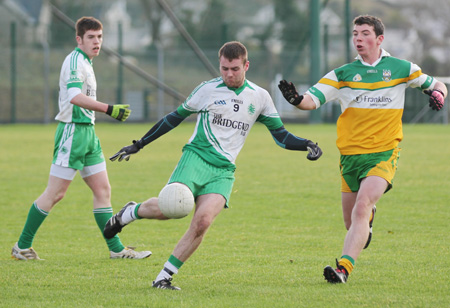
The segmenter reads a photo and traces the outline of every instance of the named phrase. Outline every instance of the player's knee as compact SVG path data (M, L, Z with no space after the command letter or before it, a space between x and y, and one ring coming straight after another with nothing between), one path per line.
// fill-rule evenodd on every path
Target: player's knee
M51 196L49 196L50 202L52 207L57 203L63 199L66 193L66 191L60 191L62 192L58 192Z
M356 204L353 210L352 216L352 220L355 221L363 220L365 221L367 220L367 216L370 216L370 212L372 207L366 204L361 202L362 203L356 203Z
M111 186L109 182L107 183L105 183L102 188L103 193L107 196L110 197L111 195Z
M196 236L196 237L200 237L204 235L207 231L211 225L212 223L211 219L205 216L203 216L195 220L195 223L193 223L194 232Z
M111 187L109 183L106 184L93 191L95 198L101 200L110 200L111 196Z

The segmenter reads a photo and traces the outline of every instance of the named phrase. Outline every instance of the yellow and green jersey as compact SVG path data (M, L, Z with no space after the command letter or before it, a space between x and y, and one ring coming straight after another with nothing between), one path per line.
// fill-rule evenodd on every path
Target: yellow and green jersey
M381 152L394 149L403 138L402 125L402 117L405 100L405 91L407 87L419 88L423 90L434 88L436 80L422 72L419 66L411 62L393 57L383 49L380 58L372 65L364 62L360 56L353 62L336 69L328 73L315 85L307 91L316 104L317 108L330 101L339 101L342 112L337 122L337 146L340 151L341 155L351 155Z

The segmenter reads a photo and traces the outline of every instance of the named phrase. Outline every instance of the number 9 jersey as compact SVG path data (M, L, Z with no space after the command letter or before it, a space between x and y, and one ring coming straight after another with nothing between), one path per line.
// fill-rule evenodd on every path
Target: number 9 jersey
M243 146L250 130L256 121L263 123L270 130L274 130L284 126L271 98L266 90L247 80L240 88L228 88L220 76L199 85L190 95L183 104L178 107L177 112L184 117L197 112L197 122L194 132L189 141L184 147L194 151L206 161L218 167L228 168L234 170L236 158Z

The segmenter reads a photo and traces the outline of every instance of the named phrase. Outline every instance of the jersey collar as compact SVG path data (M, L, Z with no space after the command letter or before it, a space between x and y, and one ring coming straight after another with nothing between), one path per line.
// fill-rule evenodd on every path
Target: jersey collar
M372 64L366 63L358 53L357 57L355 59L360 61L363 65L369 66L373 66L374 67L380 62L383 57L389 57L391 56L388 52L383 49L381 49L381 54L377 61L376 61Z
M86 53L79 48L77 47L76 46L75 51L76 51L82 54L86 60L88 60L91 65L92 63L92 62L90 58L85 54Z
M230 90L234 92L235 92L236 95L238 95L243 92L243 91L247 86L250 89L254 90L247 81L246 79L241 87L237 88L228 87L224 82L223 82L217 86L217 88L226 87Z

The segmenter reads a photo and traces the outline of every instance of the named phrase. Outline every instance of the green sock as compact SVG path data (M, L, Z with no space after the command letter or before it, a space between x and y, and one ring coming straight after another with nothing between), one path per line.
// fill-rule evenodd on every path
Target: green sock
M27 219L24 227L19 239L18 244L19 249L27 249L31 247L36 233L42 223L48 215L49 213L37 207L36 203L33 203L29 211Z
M134 215L138 221L139 220L143 218L139 216L138 213L139 208L141 205L141 203L138 203L135 207L134 211Z
M107 221L113 216L113 211L112 207L107 207L109 208L102 208L94 209L93 211L96 222L101 231L103 238L103 230L105 226ZM122 244L117 234L113 238L109 239L104 238L110 251L116 252L116 253L121 251L125 248L123 244Z

